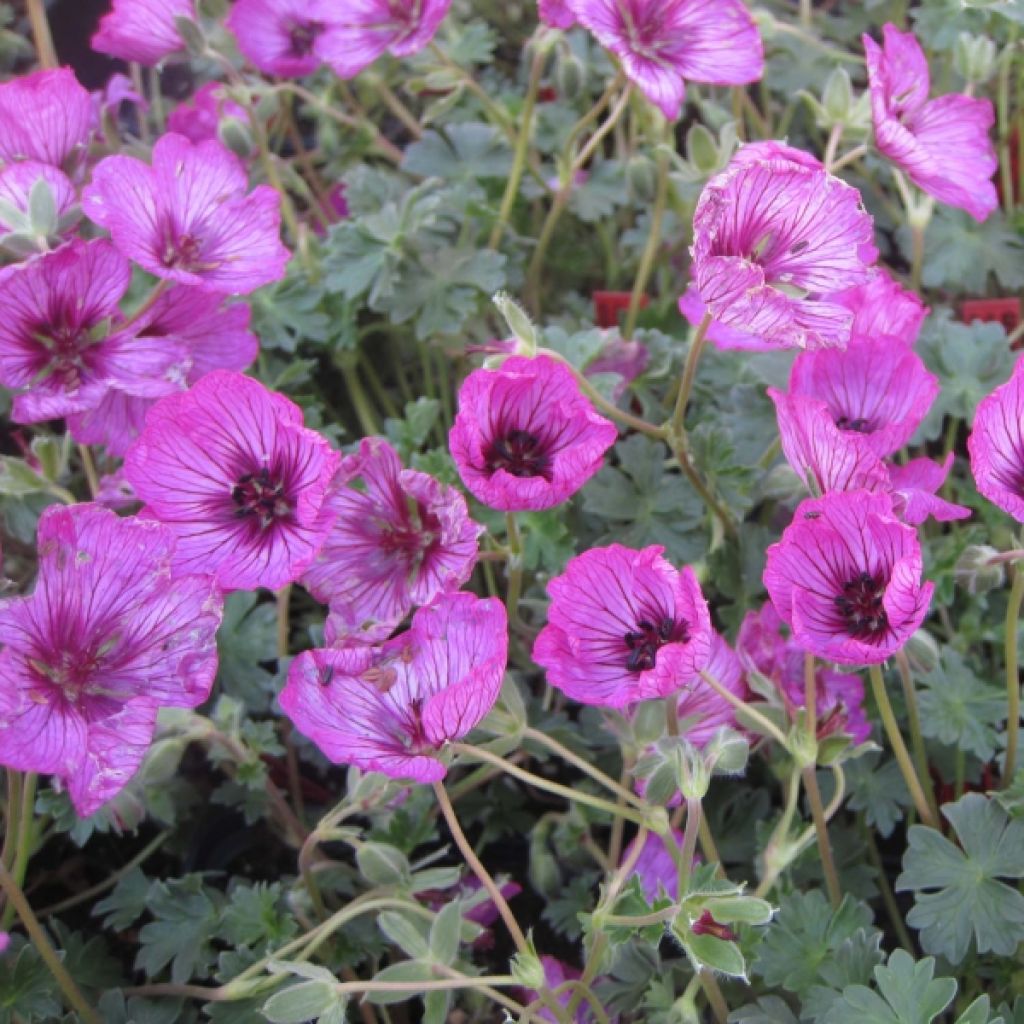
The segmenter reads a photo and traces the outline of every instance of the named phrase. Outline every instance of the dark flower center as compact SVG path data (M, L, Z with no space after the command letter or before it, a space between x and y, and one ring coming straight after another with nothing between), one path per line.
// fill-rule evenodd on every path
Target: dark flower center
M312 53L314 44L323 29L323 25L317 22L292 21L286 26L289 42L288 57L299 58L308 56Z
M845 415L841 415L835 419L836 426L840 429L862 433L870 433L873 429L872 423L869 419L861 417L854 417Z
M551 462L546 445L535 435L522 429L513 429L502 437L494 439L486 453L486 467L492 473L502 469L519 478L540 477L551 480Z
M638 672L649 670L655 667L658 649L667 644L675 642L686 643L689 639L687 624L683 622L677 622L665 616L655 623L643 618L637 622L635 630L627 632L623 639L628 652L626 663L627 671Z
M411 571L439 541L442 531L440 519L420 502L407 498L408 506L407 515L403 516L400 522L388 522L383 526L380 537L381 548L387 553L398 557L407 562Z
M202 244L200 239L188 233L175 236L169 236L166 240L162 257L162 262L165 267L181 269L191 271L202 269L200 262Z
M46 358L40 361L40 379L54 375L64 388L74 388L80 383L82 371L88 369L87 352L92 343L88 333L90 324L51 323L38 326L32 333L33 339L46 350Z
M835 606L845 622L847 634L856 639L870 640L879 638L888 631L889 625L886 611L883 606L885 583L880 577L863 572L843 585L843 593L834 598Z
M261 530L266 530L277 520L289 517L293 509L286 495L284 482L271 476L269 469L265 467L256 472L242 475L233 488L231 495L236 507L235 515L240 518L255 518Z

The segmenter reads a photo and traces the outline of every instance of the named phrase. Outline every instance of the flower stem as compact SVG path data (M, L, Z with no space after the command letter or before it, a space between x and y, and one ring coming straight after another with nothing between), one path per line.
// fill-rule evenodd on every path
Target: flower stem
M27 12L34 43L39 62L43 69L56 69L59 65L46 13L44 0L27 0Z
M764 874L755 891L755 895L762 897L768 893L778 877L788 864L786 857L777 857L776 852L779 847L788 847L790 830L797 810L800 788L800 772L794 763L786 788L786 800L781 818L775 827L763 853L764 865Z
M1012 25L1009 31L1006 46L998 61L997 86L997 118L998 152L1000 175L1000 187L1005 212L1009 215L1014 211L1014 184L1010 151L1010 91L1011 71L1017 47L1017 25Z
M378 435L379 431L374 412L364 391L354 366L342 364L340 368L344 381L361 429L366 436Z
M78 449L82 464L83 473L85 475L91 498L95 499L99 492L100 488L99 479L95 464L90 450L88 446L83 444L79 444Z
M497 220L494 225L488 243L488 248L493 249L497 248L511 215L519 190L526 163L533 124L533 117L541 79L546 61L546 54L539 47L532 60L526 96L520 116L520 124L514 154L513 164L506 185Z
M630 803L642 810L647 806L641 798L559 742L547 734L528 726L523 733L523 737L544 746L612 792L621 797L625 802Z
M812 0L799 0L799 12L801 29L810 30L813 25L813 17Z
M865 840L869 860L876 874L876 881L891 924L901 945L910 953L914 955L914 946L893 893L872 829L868 827L861 815L861 833Z
M616 805L610 801L592 795L584 791L573 789L526 771L485 749L462 743L456 743L451 746L457 752L492 764L512 776L532 786L562 797L572 802L577 802L614 815L619 815L639 825L648 824L648 817L639 810Z
M686 818L682 842L680 846L677 868L678 872L678 891L680 900L684 899L688 890L699 833L699 828L702 817L702 805L700 799L688 797L686 801Z
M822 160L822 162L827 172L831 173L836 162L836 156L843 134L844 126L840 121L832 126Z
M66 1004L78 1014L84 1024L102 1024L101 1018L86 1000L72 977L65 967L31 908L20 886L4 864L0 863L0 884L7 896L9 906L13 907L25 928L36 951L44 961L57 983L65 999Z
M815 765L811 764L801 769L804 786L810 806L827 888L830 900L834 908L838 908L842 898L842 893L830 843L822 800L817 780Z
M522 539L515 512L509 511L506 515L507 542L509 554L506 565L507 582L506 601L506 608L509 624L517 622L519 600L522 592L523 576L523 554Z
M934 828L938 828L938 822L926 800L921 784L916 774L911 758L901 734L886 691L885 683L880 666L871 664L868 668L872 689L892 751L900 768L918 814L924 823Z
M707 970L701 970L699 976L701 984L715 1020L716 1024L727 1024L729 1009L714 974Z
M1018 664L1018 624L1024 593L1024 573L1019 566L1013 569L1013 580L1006 613L1004 642L1008 707L1007 730L1007 742L1002 783L1004 787L1012 781L1015 773L1020 721L1020 682Z
M788 746L787 738L777 726L752 706L724 687L718 680L704 669L700 673L702 679L715 690L718 694L755 721L770 735L784 747Z
M869 147L865 144L860 144L840 157L827 169L834 175L847 166L866 155Z
M24 883L31 854L35 819L34 811L37 782L38 776L33 772L26 772L22 778L22 788L19 802L20 812L13 862L10 870L13 883L20 890ZM9 898L0 921L0 931L7 931L12 921L16 908L15 904L8 893Z
M938 807L935 799L934 788L930 783L930 777L919 711L910 663L905 651L901 649L896 652L895 658L900 676L907 709L910 728L911 744L916 769L930 807L936 819L938 819Z
M662 234L662 227L669 194L669 160L667 154L660 152L657 162L657 173L655 199L651 214L650 230L634 282L627 314L622 334L623 339L627 341L631 339L635 331L642 297L646 289L660 246Z

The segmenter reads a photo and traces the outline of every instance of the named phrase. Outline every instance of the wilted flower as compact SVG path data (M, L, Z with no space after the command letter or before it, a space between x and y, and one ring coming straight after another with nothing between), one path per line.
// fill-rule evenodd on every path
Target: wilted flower
M567 5L579 22L594 34L600 43L620 59L627 77L672 121L680 116L685 90L684 79L718 85L740 85L760 80L764 70L763 46L756 26L742 0L568 0Z
M607 547L593 548L570 560L564 573L547 584L551 600L547 623L534 644L533 659L547 670L549 683L581 703L620 707L641 700L667 696L691 682L708 663L713 638L708 609L693 571L688 566L678 571L662 557L663 548L655 545L638 551L614 543Z
M694 219L693 272L700 298L716 321L778 347L817 348L847 344L854 315L831 297L831 293L867 282L869 264L877 255L872 242L873 226L856 190L819 168L787 157L755 160L742 156L708 183L699 199Z
M507 658L507 620L504 607L497 599L481 599L469 593L440 594L433 603L414 612L410 630L378 646L358 645L342 649L317 649L301 653L291 664L287 684L280 696L281 706L300 732L309 737L330 760L418 782L435 782L446 775L446 767L436 755L442 745L465 736L491 709L500 689Z
M459 408L449 440L452 455L465 486L484 504L503 510L540 510L564 502L601 468L604 454L617 438L616 426L596 413L568 369L546 356L535 358L511 357L497 370L478 369L469 375L459 390Z
M29 203L33 188L39 181L44 182L54 200L55 226L61 228L60 221L74 207L77 197L73 186L65 174L53 165L34 160L24 160L9 164L0 171L0 201L6 204L21 217L16 216L5 208L0 210L0 232L7 231L19 232L31 230ZM69 223L64 230L71 228Z
M147 412L157 399L196 383L202 376L217 369L243 371L256 359L259 342L249 330L250 308L242 302L225 306L222 295L179 284L160 295L149 311L132 324L133 341L129 344L179 355L166 365L158 376L130 378L110 381L107 391L96 405L69 418L68 424L74 438L80 443L104 446L111 454L123 456L143 428Z
M330 605L335 626L354 634L372 627L387 633L401 621L414 606L427 604L439 593L458 590L470 577L477 558L477 539L484 528L470 519L462 494L425 473L403 468L395 450L381 438L367 438L361 442L358 454L343 459L324 509L333 524L319 555L301 580L316 598Z
M272 187L261 184L247 194L248 180L243 166L227 148L214 140L194 144L182 136L170 132L159 139L152 152L152 168L132 157L110 156L98 164L83 197L83 208L90 218L110 231L113 241L124 254L158 277L229 294L246 293L282 277L290 254L280 241L280 197Z
M118 304L130 281L130 264L104 239L85 242L77 239L60 248L21 265L0 279L0 305L5 310L0 322L0 384L22 390L14 399L13 418L18 422L34 422L67 416L96 406L113 381L128 383L156 378L183 354L180 348L165 340L138 340L127 333L109 332L111 319L119 315Z
M296 579L311 565L332 524L323 507L339 458L322 436L302 426L302 411L292 402L242 374L218 370L204 376L190 390L163 398L148 412L144 430L125 456L126 477L147 508L147 513L169 525L177 538L173 564L178 572L211 572L223 589L278 588Z
M169 569L174 540L171 531L156 522L122 518L94 504L47 508L40 521L38 536L40 560L38 580L33 595L0 602L0 627L5 645L0 655L0 762L16 769L57 775L67 783L77 813L88 816L120 790L137 770L152 738L159 706L195 707L208 698L217 665L216 631L221 618L221 598L210 576L171 576Z
M411 56L428 45L448 11L452 0L347 0L339 14L333 16L330 30L320 39L320 52L324 60L342 78L353 78L387 51L397 58Z
M196 19L195 0L113 0L112 9L101 19L98 30L91 39L92 50L128 61L152 67L171 54L184 49L184 43L175 24L176 18Z
M538 13L541 20L546 24L559 29L566 29L572 27L576 22L576 18L570 6L570 0L538 0Z
M167 131L182 135L194 143L218 139L218 126L224 117L229 116L248 123L249 115L246 109L227 97L225 84L218 82L208 82L199 88L189 100L181 103L169 114L167 121Z
M801 503L780 541L768 548L764 581L776 610L792 631L795 642L805 650L829 661L853 665L881 663L902 647L926 616L934 585L921 582L922 558L916 531L895 519L889 495L857 491L833 493Z
M95 113L89 92L78 82L72 70L62 68L37 72L10 80L0 86L0 160L8 162L25 159L32 159L58 167L62 166L76 150L87 145L95 122Z
M789 383L791 395L814 398L824 402L836 426L845 434L855 433L877 456L884 457L898 450L908 442L931 407L940 390L938 380L911 348L890 337L853 338L846 350L824 350L799 354L793 365Z
M973 429L968 441L972 470L979 492L1018 521L1024 522L1024 363L1018 361L1009 381L997 388L978 404Z
M876 147L908 175L925 192L944 203L964 209L978 221L983 221L999 204L992 177L999 163L988 134L995 120L991 101L954 93L928 100L930 80L926 56L912 33L901 33L893 24L885 24L881 49L868 35L863 36L869 80Z
M836 423L831 411L824 401L798 394L788 394L769 387L767 392L775 405L783 453L792 468L811 490L819 494L860 489L883 491L888 487L888 474L882 461L857 431L843 431Z

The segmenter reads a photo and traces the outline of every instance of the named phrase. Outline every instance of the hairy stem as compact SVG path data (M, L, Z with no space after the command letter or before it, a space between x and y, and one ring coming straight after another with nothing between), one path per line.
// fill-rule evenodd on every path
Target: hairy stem
M921 721L911 667L906 652L902 649L896 652L895 658L900 676L907 709L913 755L916 769L930 807L934 816L938 819L938 808L928 770L927 755L921 725Z
M843 897L834 860L826 823L825 814L817 779L815 766L811 764L803 768L802 775L805 790L809 802L826 884L830 900L834 908L838 908Z
M1008 709L1007 716L1007 742L1003 776L1003 787L1012 782L1015 773L1020 721L1020 683L1018 663L1018 624L1024 593L1024 571L1016 566L1013 571L1013 581L1006 611L1004 641Z

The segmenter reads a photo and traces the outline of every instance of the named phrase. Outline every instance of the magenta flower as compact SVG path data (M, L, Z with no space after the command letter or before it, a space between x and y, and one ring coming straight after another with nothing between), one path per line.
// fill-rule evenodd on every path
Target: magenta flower
M866 54L876 146L880 152L901 168L918 187L941 202L964 209L978 221L983 221L999 204L992 178L999 164L988 134L995 120L991 101L952 93L928 101L930 79L926 56L912 33L901 33L893 24L885 24L883 48L866 35L862 37Z
M787 394L770 387L767 392L775 405L783 453L792 468L813 493L823 494L834 491L868 490L883 491L888 488L888 474L880 457L874 452L859 432L841 430L825 401L797 394Z
M268 391L261 383L237 373L217 370L204 376L188 391L164 397L148 413L144 429L126 455L125 475L150 515L170 526L177 539L173 565L180 572L204 571L213 574L223 589L279 588L297 579L311 564L332 526L323 506L340 458L320 435L302 426L302 411L282 395Z
M279 703L299 731L311 739L330 760L418 782L434 782L446 776L446 766L436 755L441 747L468 734L491 709L500 689L507 659L507 620L504 606L495 599L480 599L469 593L440 594L431 605L416 610L409 630L379 646L359 645L341 649L317 649L301 653L293 662Z
M762 160L737 159L707 184L698 202L694 220L693 272L700 298L716 321L778 347L815 348L846 345L854 315L831 297L831 293L867 282L867 266L875 257L872 220L863 208L858 191L818 168L778 157Z
M901 341L909 347L915 343L928 310L916 293L906 290L884 270L876 267L870 274L867 283L835 293L831 298L854 313L850 337L872 338L882 336Z
M280 241L280 197L272 187L261 184L246 195L247 175L240 161L216 140L193 144L183 137L169 132L158 140L152 152L152 167L128 156L105 157L94 169L92 183L83 194L83 209L92 220L109 230L116 246L128 257L158 277L229 294L246 293L282 277L290 254Z
M354 77L388 51L395 57L407 57L419 52L431 41L451 5L451 0L347 0L339 14L332 16L330 28L319 41L318 49L324 59L342 79Z
M98 30L91 39L92 49L129 62L135 62L148 66L155 65L168 56L184 49L184 43L176 27L175 19L180 17L195 20L195 0L113 0L112 8L100 21Z
M38 527L39 575L33 595L0 602L0 627L5 645L0 655L0 762L15 769L56 775L66 782L77 813L86 817L121 790L138 768L152 738L159 706L195 707L208 698L217 667L216 633L223 603L210 576L172 577L169 568L173 543L172 532L157 523L119 517L94 504L47 508Z
M267 74L285 77L301 77L313 73L322 63L322 42L325 32L331 24L340 22L342 5L333 3L329 0L236 0L225 24L236 35L241 52L256 67Z
M979 403L968 445L973 475L980 493L1018 521L1024 522L1024 362L1018 361L1009 381L997 388Z
M156 377L182 355L180 348L164 340L138 340L125 333L106 334L109 319L119 317L118 303L130 281L130 264L105 240L83 241L77 239L55 251L21 264L0 279L0 305L5 310L0 322L0 383L21 391L14 399L13 418L18 422L34 422L66 416L96 406L112 384Z
M763 46L757 27L741 0L566 0L577 21L591 31L600 43L619 58L627 76L670 121L679 118L685 93L684 79L717 85L738 85L758 81L764 72Z
M650 361L650 352L647 346L638 341L625 341L613 330L611 338L594 359L584 368L585 376L590 377L605 373L617 374L620 380L612 387L612 396L616 401L622 396L633 381L645 372Z
M697 676L684 685L677 695L677 714L680 721L679 734L697 747L704 747L722 726L737 729L734 706ZM739 658L722 636L712 630L710 656L704 670L726 689L742 699L750 697Z
M856 665L880 663L900 649L925 618L935 585L921 582L922 558L916 531L894 518L890 496L856 491L830 494L801 503L780 541L768 548L764 582L778 614L789 625L798 646L828 661Z
M78 150L87 145L95 123L95 114L90 94L78 81L70 68L38 71L0 84L0 160L8 162L30 158L59 168Z
M222 295L179 284L163 293L149 310L131 327L136 339L128 345L152 346L158 351L178 351L178 358L164 367L158 377L135 377L112 382L98 404L69 418L68 425L75 440L83 444L103 445L112 455L123 456L144 427L146 414L158 398L171 394L195 383L204 375L218 369L240 371L247 369L255 359L258 351L258 340L249 330L250 308L241 302L225 306Z
M483 504L506 511L548 509L568 499L601 468L605 451L616 441L617 429L611 422L596 414L588 400L582 395L570 369L545 356L535 358L511 357L497 370L478 369L469 375L460 387L458 412L449 439L450 450L464 484Z
M918 525L930 517L942 522L968 518L973 514L969 508L949 502L938 496L937 492L943 485L953 464L953 454L949 453L942 465L926 458L912 459L904 465L889 465L890 489L895 514L904 522L910 525Z
M677 829L672 829L672 838L660 836L654 833L648 833L641 851L634 865L633 873L639 876L643 894L648 903L653 904L657 899L666 897L675 902L679 897L677 860L668 844L672 842L677 849L683 843L683 834ZM629 859L635 849L636 838L623 851L623 861Z
M169 115L167 121L167 131L181 135L195 143L218 139L218 126L224 117L232 117L246 123L250 120L247 110L226 96L224 83L208 82L199 88L188 101L180 103ZM237 11L238 4L232 10Z
M69 230L72 224L61 225L60 221L70 212L77 200L75 189L65 174L53 165L33 160L24 160L9 164L0 171L0 200L21 215L20 221L5 209L0 209L0 231L19 231L29 228L29 199L33 186L39 181L45 182L54 200L59 226L63 231Z
M551 600L547 623L535 641L532 658L547 671L549 683L581 703L619 707L640 700L667 696L692 682L711 657L712 633L708 609L693 570L685 566L680 572L662 557L663 548L655 545L638 551L617 544L592 549L570 560L564 573L547 584Z
M549 955L542 955L539 957L544 973L545 986L553 992L569 981L578 980L582 973L576 968ZM578 1004L573 1016L573 1024L592 1024L593 1019L586 998ZM541 1006L535 1012L537 1017L552 1024L558 1024L558 1019L551 1010ZM555 996L558 1003L563 1009L567 1008L574 994L570 988ZM532 990L525 990L524 999L525 1003L532 1003L540 998L539 992Z
M888 336L853 340L845 350L824 350L801 353L794 362L789 383L791 395L817 399L824 403L835 425L845 434L856 434L877 456L886 457L907 444L933 403L940 390L938 379L927 370L923 362L911 348Z
M458 590L470 577L477 558L477 539L484 528L470 519L463 495L422 472L403 468L395 450L380 437L363 439L358 454L343 459L324 509L334 522L326 542L301 581L319 601L330 604L333 629L355 634L371 628L386 635L416 606L429 603L437 594Z
M538 13L541 21L550 26L561 29L567 29L576 24L576 18L570 6L570 0L538 0Z

